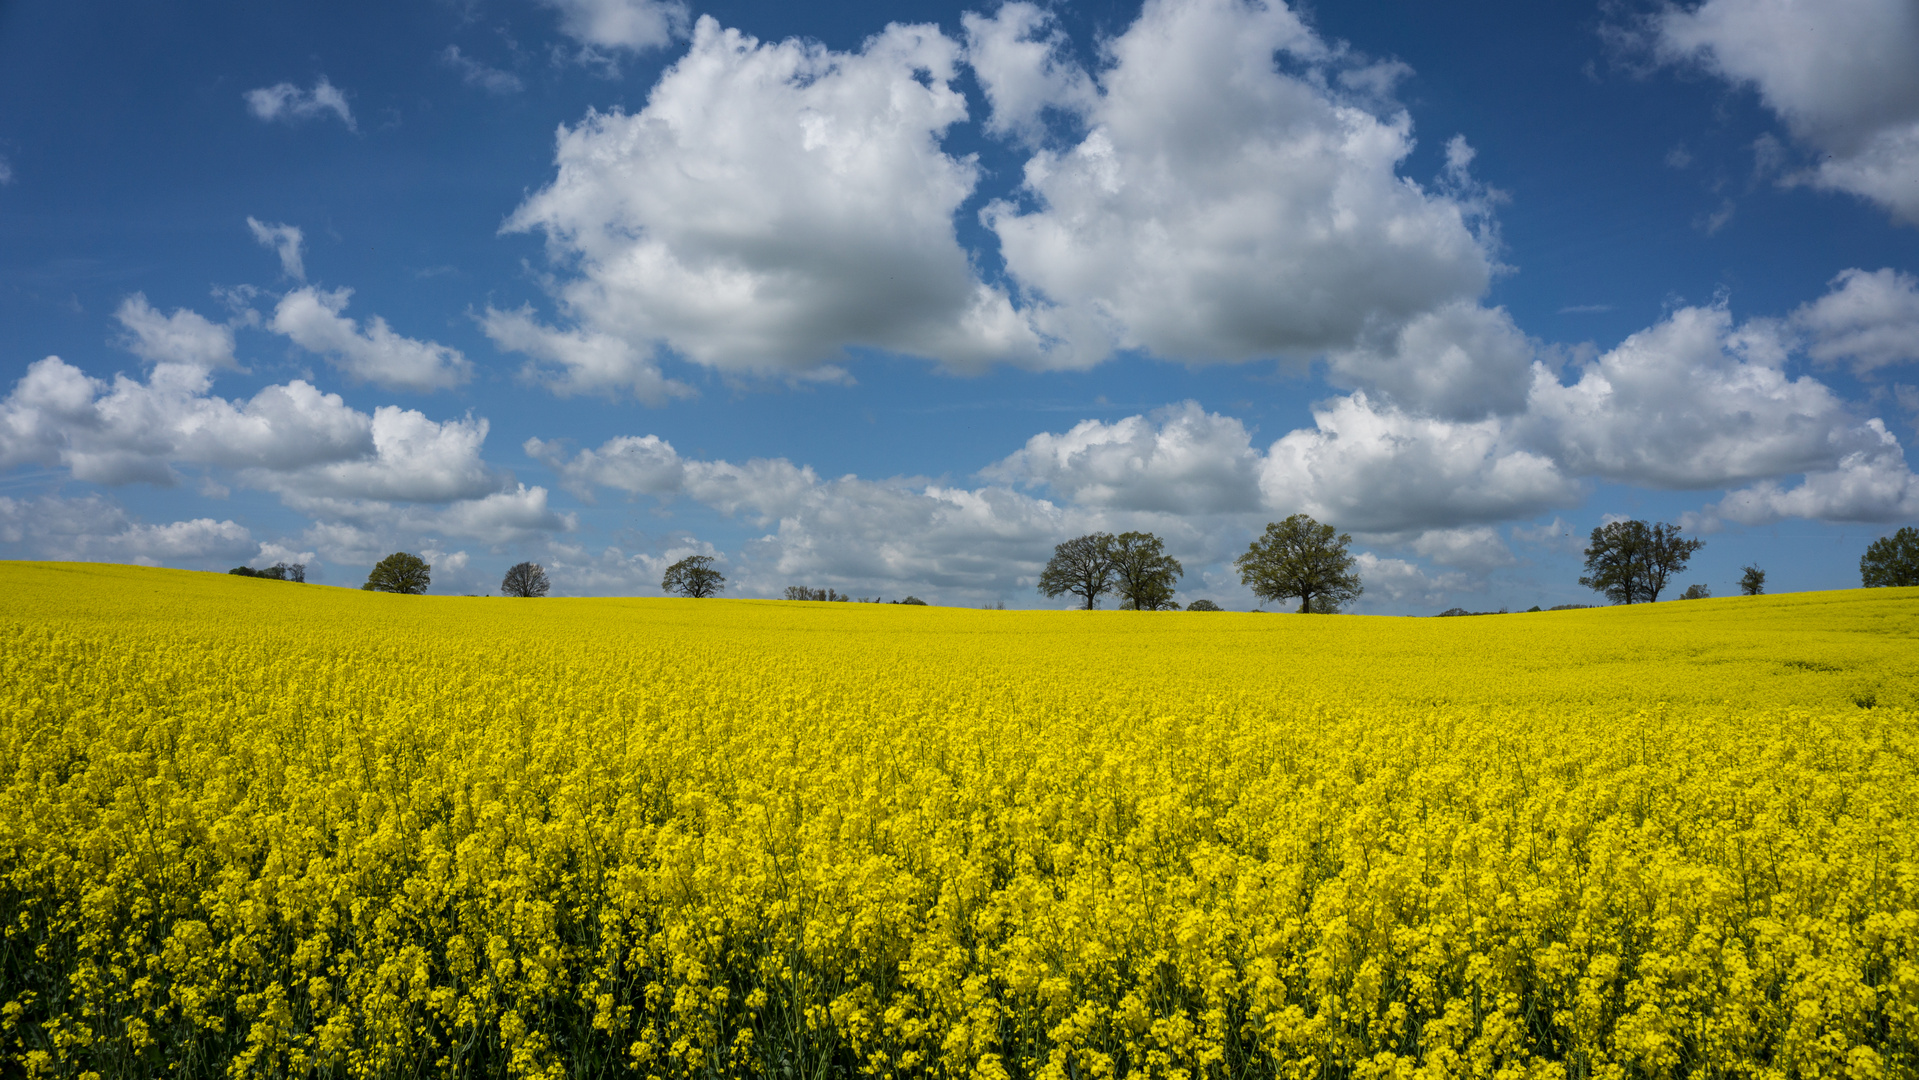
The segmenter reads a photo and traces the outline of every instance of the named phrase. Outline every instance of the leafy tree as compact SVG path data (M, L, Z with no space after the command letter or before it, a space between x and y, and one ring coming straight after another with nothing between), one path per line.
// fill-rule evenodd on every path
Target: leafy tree
M1360 579L1353 569L1357 559L1347 551L1352 538L1303 514L1294 514L1281 522L1269 523L1264 531L1235 562L1243 583L1262 600L1279 601L1293 596L1300 599L1299 613L1333 613L1363 593Z
M1223 610L1219 605L1208 599L1197 599L1187 604L1185 611L1216 612Z
M396 552L381 560L372 570L362 588L366 590L414 595L425 594L430 582L430 564L410 553Z
M1039 577L1038 588L1045 596L1054 597L1069 593L1083 597L1085 610L1094 610L1099 596L1113 589L1116 570L1112 550L1113 536L1106 533L1094 533L1057 544L1054 555Z
M521 562L508 570L502 580L501 589L502 596L526 598L547 596L550 588L548 576L540 564L531 562Z
M1763 595L1766 576L1766 572L1755 565L1748 565L1743 568L1742 576L1739 583L1739 587L1742 595Z
M1125 607L1146 611L1178 608L1173 599L1177 580L1184 572L1178 560L1164 554L1162 539L1150 533L1126 532L1113 538L1109 547L1114 569L1114 591L1120 596Z
M690 598L704 598L714 595L724 587L724 576L710 566L714 560L709 556L697 555L681 559L666 570L661 585L664 591Z
M890 602L899 605L922 606L929 606L926 602L914 596L909 595L899 600Z
M227 574L245 577L287 581L304 584L305 564L301 563L289 564L281 562L264 569L256 569L242 565L229 570Z
M1686 600L1711 598L1711 588L1707 585L1695 583L1691 585L1680 595L1679 599Z
M1682 538L1677 525L1630 520L1611 523L1594 529L1585 552L1587 575L1579 578L1579 584L1600 592L1616 603L1655 602L1671 576L1685 568L1692 554L1704 546L1704 542Z
M788 586L785 592L785 599L791 601L819 601L846 602L852 600L850 596L838 593L831 588L823 589L812 588L805 586Z
M1919 586L1919 529L1908 526L1889 536L1876 540L1861 559L1860 568L1864 587L1900 587Z

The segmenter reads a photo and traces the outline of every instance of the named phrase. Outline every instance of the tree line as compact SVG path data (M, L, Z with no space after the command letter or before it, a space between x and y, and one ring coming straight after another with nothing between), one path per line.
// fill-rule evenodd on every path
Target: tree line
M1363 593L1348 535L1301 513L1268 526L1233 563L1243 584L1264 603L1297 599L1299 613L1336 613ZM1148 532L1093 533L1058 543L1037 584L1046 597L1075 596L1091 611L1106 594L1117 597L1123 610L1179 610L1174 598L1184 567L1165 551L1163 539ZM1626 519L1594 528L1584 551L1586 573L1577 580L1617 604L1654 603L1705 542L1682 536L1677 525ZM1859 563L1863 587L1919 587L1919 529L1904 527L1870 545ZM374 565L363 590L415 595L428 591L431 565L409 552L395 552ZM666 569L660 587L669 594L692 598L717 596L726 583L709 555L683 557ZM501 579L503 597L544 597L551 591L548 575L538 562L518 562ZM281 562L262 570L235 566L228 574L304 583L306 564ZM856 599L833 590L796 585L786 588L785 600L852 602ZM1765 589L1766 571L1747 564L1738 585L1742 595L1761 595ZM1683 591L1681 599L1709 598L1710 588L1695 584ZM1185 606L1190 611L1222 611L1212 600L1198 599ZM918 597L908 596L891 604L925 605ZM1445 614L1470 614L1456 607Z
M1630 520L1610 523L1592 530L1585 552L1587 574L1578 581L1620 604L1655 602L1673 575L1684 570L1693 554L1705 545L1703 541L1682 538L1677 525ZM1872 543L1860 560L1861 587L1919 587L1919 529L1905 527ZM1766 571L1750 563L1744 567L1738 585L1741 595L1760 595L1765 591ZM1681 593L1680 599L1709 598L1712 592L1708 586L1694 584Z
M1349 547L1352 537L1303 514L1294 514L1281 522L1269 523L1264 531L1234 563L1243 584L1261 600L1275 602L1298 598L1300 613L1334 613L1364 591ZM1116 594L1122 609L1151 611L1179 609L1173 598L1183 569L1177 559L1165 554L1163 539L1150 533L1130 532L1114 535L1102 531L1059 543L1038 581L1039 591L1049 597L1077 595L1087 611L1096 608L1101 595ZM1186 610L1214 611L1222 610L1210 600L1195 600Z
M305 563L293 563L277 562L273 566L262 569L256 569L243 565L232 568L227 573L234 576L304 583L306 567Z

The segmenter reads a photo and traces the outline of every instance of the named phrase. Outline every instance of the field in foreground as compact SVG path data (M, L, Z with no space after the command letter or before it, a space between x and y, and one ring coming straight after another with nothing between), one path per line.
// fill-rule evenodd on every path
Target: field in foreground
M1497 617L1422 620L1249 614L1002 612L777 601L422 599L128 566L0 564L0 1075L702 1076L1871 1077L1919 1072L1919 590L1826 593Z

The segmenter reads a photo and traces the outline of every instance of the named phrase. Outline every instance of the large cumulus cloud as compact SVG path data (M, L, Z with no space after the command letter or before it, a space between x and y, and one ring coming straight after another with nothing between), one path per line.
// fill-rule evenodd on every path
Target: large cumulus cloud
M1398 324L1440 304L1482 293L1493 267L1472 226L1475 206L1413 184L1397 170L1413 146L1410 117L1402 110L1383 111L1377 90L1393 73L1359 66L1314 34L1286 4L1217 0L1149 0L1136 23L1106 47L1110 61L1096 76L1098 93L1007 91L1017 73L1007 61L979 69L989 94L1030 105L1037 97L1075 114L1086 134L1068 147L1039 150L1025 166L1025 188L1035 205L995 202L985 216L1000 241L1008 273L1034 298L1033 320L1059 342L1062 359L1088 364L1115 348L1141 348L1163 357L1203 361L1306 354L1351 344L1370 323ZM998 16L1031 25L1030 13L1016 4ZM983 50L995 41L992 23L974 28ZM1061 65L1043 53L1027 53L1026 63ZM999 123L1015 128L1030 122L1024 113ZM1054 76L1049 84L1072 87L1071 76Z
M1653 19L1654 46L1667 60L1696 62L1733 83L1751 86L1797 138L1820 155L1815 166L1789 174L1787 181L1845 192L1870 200L1904 222L1919 225L1919 6L1906 0L1707 0L1696 5L1668 7Z
M828 364L850 345L884 348L966 366L1033 352L1032 338L1002 293L981 284L956 236L953 213L975 188L977 167L942 151L939 136L967 115L964 97L953 87L960 47L933 26L891 26L853 53L798 41L764 43L702 17L687 53L662 76L639 113L596 113L560 133L557 177L514 212L507 229L542 231L556 257L578 269L557 293L563 311L593 335L612 335L649 360L662 349L729 372L801 371ZM551 348L542 357L598 382L577 351ZM501 332L511 325L493 319L488 327L507 348L527 346ZM642 384L658 377L628 359L621 364Z
M686 54L659 79L639 113L593 113L559 133L554 180L519 206L505 228L543 233L556 267L552 290L562 320L549 326L527 311L487 311L483 323L499 346L534 357L561 392L621 392L656 402L670 395L660 364L677 357L728 372L790 375L829 369L862 346L918 356L964 371L995 364L1082 369L1132 347L1188 363L1308 354L1389 336L1410 318L1481 295L1493 267L1481 228L1487 204L1465 170L1471 151L1456 143L1446 177L1428 189L1398 172L1413 144L1409 116L1386 97L1399 67L1366 64L1314 34L1286 4L1228 0L1152 0L1095 72L1080 68L1044 12L1023 2L964 18L964 44L931 26L894 25L847 53L800 41L763 42L702 17ZM971 118L955 79L969 62L989 102L986 132L1032 147L1018 191L983 211L999 251L968 251L955 223L980 183L978 165L943 148L948 131Z

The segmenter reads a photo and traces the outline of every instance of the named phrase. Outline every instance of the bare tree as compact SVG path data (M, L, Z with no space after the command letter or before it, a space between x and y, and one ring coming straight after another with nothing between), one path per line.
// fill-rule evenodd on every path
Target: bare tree
M1122 606L1145 611L1178 608L1173 598L1178 578L1184 573L1178 560L1164 554L1162 539L1150 533L1126 532L1114 537L1110 547L1114 568L1115 590L1122 600Z
M711 567L713 559L707 556L699 555L683 558L668 568L663 577L661 586L664 591L690 598L705 598L716 594L724 587L725 577Z
M424 594L430 583L430 564L410 553L396 552L386 557L372 569L366 582L362 585L363 590L415 595Z
M1045 596L1054 597L1070 593L1083 598L1085 611L1095 609L1099 596L1113 589L1115 568L1112 550L1113 536L1106 533L1095 533L1073 539L1056 545L1054 554L1039 578L1038 588Z
M1244 584L1260 599L1277 601L1292 597L1300 598L1299 613L1334 613L1363 592L1359 577L1352 569L1357 559L1347 552L1352 538L1303 514L1294 514L1281 522L1269 523L1264 531L1235 562Z
M548 576L540 564L531 562L521 562L510 568L502 579L501 590L502 596L526 598L547 596L550 589Z

